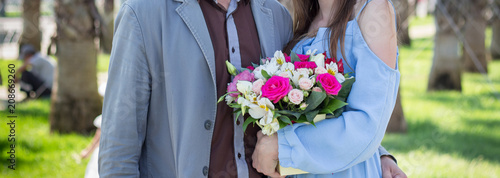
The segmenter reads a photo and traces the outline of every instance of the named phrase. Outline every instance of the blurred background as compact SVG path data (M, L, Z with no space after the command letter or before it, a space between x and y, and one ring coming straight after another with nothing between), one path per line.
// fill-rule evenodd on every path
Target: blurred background
M397 103L382 144L398 159L398 164L409 177L500 177L500 0L392 0L398 13L399 37L399 67L401 74L401 84ZM114 18L124 0L0 0L0 72L1 76L0 95L0 124L0 177L83 177L90 158L82 155L95 145L96 126L92 121L101 114L102 97L97 90L106 84L113 29ZM12 114L9 105L9 76L12 63L17 70L24 62L18 59L24 45L29 45L39 52L39 56L53 64L55 73L50 98L42 94L47 87L29 92L20 91L21 85L15 86L16 102L15 110ZM7 116L16 115L16 170L8 169L10 144L7 137L10 129ZM280 0L292 13L291 1L287 0Z

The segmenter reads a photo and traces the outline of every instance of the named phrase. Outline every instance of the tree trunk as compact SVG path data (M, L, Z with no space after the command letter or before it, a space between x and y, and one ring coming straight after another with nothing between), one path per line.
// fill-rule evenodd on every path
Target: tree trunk
M114 27L114 11L113 13L114 5L114 0L105 0L103 5L98 7L103 7L105 8L100 8L100 13L102 16L102 20L100 38L100 47L103 52L109 54L111 53Z
M464 29L464 34L465 40L463 45L463 49L464 67L465 71L470 72L478 73L482 70L487 73L487 64L485 40L485 33L487 24L487 20L483 15L483 11L486 7L488 3L487 0L475 0L473 1L466 1L466 12L468 12ZM465 48L470 47L472 54ZM474 61L476 57L478 63L476 64Z
M492 37L490 50L491 52L492 58L496 60L500 60L500 0L494 0L493 4L492 5L494 9L493 17L492 30L493 32ZM495 12L495 9L499 11Z
M448 13L455 13L451 15L454 24L452 25L462 26L464 20L459 15L459 4L464 1L447 0L438 0L438 4L435 12L436 24L436 28L434 52L433 62L428 83L428 91L439 90L456 90L461 91L461 71L462 67L459 52L459 40L451 27L452 24L445 18L444 10ZM443 4L444 8L439 6L439 4Z
M410 17L409 5L408 0L395 0L394 2L393 0L397 13L398 33L398 40L399 44L404 45L411 46L411 40L409 34L409 15Z
M102 109L102 99L98 93L97 88L97 48L94 40L96 36L95 23L95 17L91 10L95 5L92 0L75 0L71 1L63 0L56 0L55 5L58 38L57 39L57 54L58 60L57 75L52 98L52 104L50 117L51 123L51 131L57 131L63 133L75 132L86 134L94 128L93 123L94 118L100 114Z
M293 4L292 0L278 0L280 3L284 5L292 16L293 19L293 11L294 13L293 9L293 5L292 2Z
M26 44L32 45L32 46L36 48L39 52L41 48L41 32L39 28L40 10L41 0L24 0L23 3L23 11L22 15L23 21L23 31L21 35L21 37L19 41L19 48L20 50L22 46Z
M394 109L389 123L387 128L386 132L406 132L407 130L407 124L405 120L401 100L400 90L398 90L397 99L396 104Z
M6 0L0 0L0 17L5 17L6 15L5 8L6 4Z

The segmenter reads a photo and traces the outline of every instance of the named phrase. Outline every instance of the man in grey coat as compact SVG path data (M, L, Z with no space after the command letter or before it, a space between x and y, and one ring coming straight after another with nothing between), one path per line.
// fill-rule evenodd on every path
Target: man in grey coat
M272 56L276 50L281 50L292 37L292 22L290 16L284 7L275 0L128 0L122 7L115 22L115 31L106 94L104 102L101 140L99 158L99 174L104 177L263 177L251 165L251 155L255 146L257 128L250 128L244 135L241 128L242 118L234 122L232 113L224 103L216 104L217 99L225 90L230 77L225 70L224 61L228 60L240 69L247 66L262 56ZM389 172L401 171L392 160L385 165L384 171Z

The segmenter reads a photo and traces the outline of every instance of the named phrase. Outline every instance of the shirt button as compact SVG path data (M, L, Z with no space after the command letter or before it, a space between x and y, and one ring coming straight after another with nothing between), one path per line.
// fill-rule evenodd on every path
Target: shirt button
M206 120L204 126L206 130L210 130L212 126L212 122L210 120Z
M240 120L237 120L236 122L236 126L237 124L239 127L240 123Z
M241 157L241 153L238 153L238 159L242 158Z
M232 48L232 53L236 52L235 51L235 48L233 46Z
M203 167L203 175L206 176L208 175L208 171L209 171L207 166Z

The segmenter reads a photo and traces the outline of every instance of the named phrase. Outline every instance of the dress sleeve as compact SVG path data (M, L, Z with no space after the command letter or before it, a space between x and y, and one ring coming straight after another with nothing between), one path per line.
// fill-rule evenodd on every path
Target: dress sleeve
M374 54L365 43L356 42L352 48L353 60L357 60L355 67L356 82L353 85L350 95L347 100L348 104L345 111L340 117L324 120L315 125L295 124L292 126L288 126L278 131L279 149L279 160L281 166L297 168L315 174L323 174L339 172L345 170L370 158L376 153L385 133L386 128L395 104L399 82L399 72L389 67ZM353 40L358 41L363 40L360 34Z

